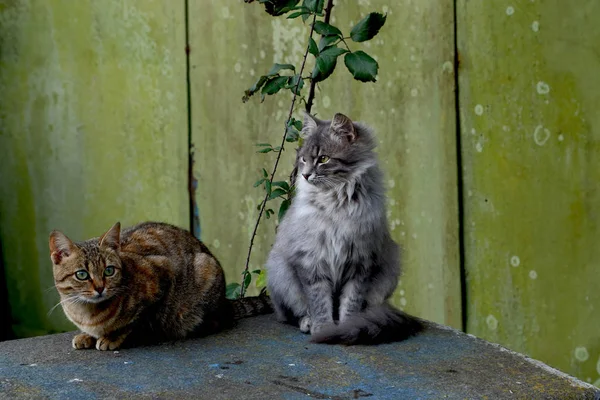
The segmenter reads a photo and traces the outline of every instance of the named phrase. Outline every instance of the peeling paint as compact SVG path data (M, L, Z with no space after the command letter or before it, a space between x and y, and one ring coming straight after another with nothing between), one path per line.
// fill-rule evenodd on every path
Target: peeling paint
M498 321L495 316L494 316L490 314L486 318L486 324L490 330L494 331L497 329L498 325Z
M575 349L574 354L575 358L580 362L584 362L588 360L589 359L589 355L588 351L586 347L580 346Z
M520 264L520 259L519 257L515 255L516 256L512 256L510 260L510 264L514 267L518 267Z

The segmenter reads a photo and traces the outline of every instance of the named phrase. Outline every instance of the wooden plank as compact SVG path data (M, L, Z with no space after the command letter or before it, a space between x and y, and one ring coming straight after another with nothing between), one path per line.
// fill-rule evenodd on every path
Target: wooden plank
M267 155L256 153L255 143L270 142L278 146L289 107L288 97L269 98L262 105L257 95L244 105L241 100L245 90L270 68L273 62L273 30L271 20L260 5L237 2L207 1L189 1L189 20L192 139L195 150L194 174L198 181L196 197L200 213L201 238L214 252L225 269L228 282L241 280L240 274L244 267L247 249L258 212L256 208L264 195L263 189L253 188L253 183L262 176L260 171L263 167L269 170L274 158L274 152ZM274 222L265 220L260 226L251 263L251 269L261 268L274 236ZM279 27L280 34L286 34L287 40L278 44L280 53L287 45L299 47L302 35L297 31L287 33ZM285 179L292 161L293 151L291 147L284 155L280 178Z
M600 174L600 82L598 75L600 66L600 3L592 0L558 1L481 2L458 0L459 51L461 63L459 74L462 150L464 165L465 245L466 251L468 331L530 355L564 371L600 386L600 333L598 326L600 297L599 248Z
M314 110L321 118L329 118L338 111L373 125L380 138L380 153L389 188L389 214L394 236L405 248L405 275L395 297L396 304L421 316L457 327L461 326L460 286L458 244L455 123L453 59L453 3L449 1L398 2L391 6L389 1L378 0L367 2L336 1L332 21L348 33L352 25L368 12L379 11L388 13L387 24L371 44L350 44L356 50L363 48L379 59L381 76L376 84L362 84L352 80L341 59L332 80L321 83ZM258 142L278 143L290 100L287 95L268 98L262 106L256 98L244 106L240 100L242 93L275 62L291 62L299 65L302 51L305 47L308 27L302 27L299 22L269 17L258 4L245 5L240 2L190 1L190 22L193 140L197 151L195 173L199 180L198 195L203 240L210 244L222 261L230 280L239 280L262 192L251 187L262 167L269 168L274 157L256 154L253 145ZM274 223L266 222L260 227L257 247L252 259L252 268L262 266L274 237ZM291 169L292 152L290 148L282 162L281 177L285 178Z
M125 225L148 219L163 220L188 226L187 177L187 104L186 99L184 2L167 0L140 2L132 0L81 1L51 0L37 2L1 0L0 5L0 162L0 229L15 333L20 336L72 328L58 309L48 318L48 311L59 299L53 287L47 240L50 230L56 228L79 240L100 234L118 219Z

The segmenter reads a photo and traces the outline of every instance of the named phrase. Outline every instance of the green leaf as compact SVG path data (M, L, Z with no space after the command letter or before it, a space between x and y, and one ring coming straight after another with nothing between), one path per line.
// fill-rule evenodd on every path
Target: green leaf
M301 120L297 120L293 118L292 118L290 122L298 131L302 130L302 122Z
M267 74L269 76L273 76L277 74L282 70L290 70L295 71L295 66L291 64L283 64L275 63Z
M268 78L267 76L261 76L255 84L250 88L245 91L242 100L244 103L248 101L251 96L253 95L267 82Z
M292 117L291 117L289 121L287 122L286 131L286 141L289 142L293 142L297 141L300 135L300 132L299 132L302 128L302 122Z
M271 187L271 182L268 180L266 180L265 183L265 189L268 195L272 194L271 193L272 185Z
M265 180L265 178L258 180L254 183L253 187L257 187L261 185Z
M263 268L263 270L260 270L260 272L258 276L255 280L255 284L257 288L264 288L266 285L266 272Z
M322 57L332 57L336 58L340 55L346 53L348 53L348 50L340 48L335 46L331 46L322 51L319 56Z
M262 168L262 173L265 178L268 177L268 171L267 173L266 169Z
M269 147L270 148L263 148L257 151L257 153L267 153L273 151L273 149Z
M272 186L280 187L287 192L288 190L289 192L289 186L288 182L284 181L277 181L272 183Z
M274 212L272 209L268 209L266 210L265 211L267 220L268 219L270 219L270 216L275 213Z
M231 283L226 286L226 297L229 299L234 300L239 298L240 294L241 287L239 283Z
M331 35L329 36L323 36L320 40L318 46L319 53L321 51L332 44L340 40L339 36Z
M269 14L273 16L278 16L283 14L289 11L293 10L300 0L267 0L263 1L258 1L265 5L265 11Z
M252 272L250 273L259 274L263 271L261 269L257 269L252 271L250 271Z
M281 196L284 196L287 192L282 189L278 188L274 190L273 190L269 196L268 200L272 200Z
M323 11L324 4L325 0L303 0L303 5L311 11L317 14L321 14Z
M313 37L309 38L309 45L308 49L310 53L316 57L319 53L318 47L316 43L312 38Z
M288 86L287 86L294 94L299 95L301 91L304 86L304 81L299 74L298 74L289 78L288 82Z
M324 36L335 35L340 37L342 36L342 32L336 27L327 23L320 21L316 21L314 24L314 28L315 32Z
M247 289L251 282L252 278L252 277L251 273L245 273L244 282L243 280L244 288Z
M281 222L282 219L285 215L291 203L289 199L288 201L287 199L283 201L282 202L279 209L278 216L278 220Z
M298 7L295 7L294 10L299 10L291 14L286 17L288 19L292 19L297 18L297 17L306 15L308 16L311 12L311 10L306 7L302 6Z
M371 57L362 51L357 51L355 52L346 54L344 61L346 66L356 80L364 82L375 82L378 71L378 63Z
M369 40L376 36L379 31L384 24L386 20L386 15L380 14L381 13L372 12L356 24L352 29L350 35L351 39L356 42L361 42Z
M300 132L293 126L288 126L286 129L286 139L284 139L288 142L294 142L298 140L300 136Z
M269 146L270 148L271 144L267 143L258 143L256 144L255 145L255 146L260 147L264 147Z
M326 49L320 53L316 60L315 68L313 71L312 77L315 82L319 82L324 80L332 74L336 66L337 62L337 57L342 54L347 53L348 51L335 46L333 46Z
M280 76L269 79L262 89L261 93L264 94L271 95L276 93L283 88L286 84L288 80L288 76Z

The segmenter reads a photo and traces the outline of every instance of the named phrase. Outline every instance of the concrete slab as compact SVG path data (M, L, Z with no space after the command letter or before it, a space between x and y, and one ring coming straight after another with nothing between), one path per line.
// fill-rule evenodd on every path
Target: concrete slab
M423 333L404 342L370 347L364 346L348 347L309 344L307 337L291 326L278 324L271 315L241 321L235 329L210 337L147 347L110 352L91 350L74 351L71 347L72 334L62 334L0 343L0 398L43 398L56 399L141 398L164 399L193 398L220 399L352 399L366 397L380 399L600 399L600 390L557 371L543 364L484 341L450 329L430 324Z

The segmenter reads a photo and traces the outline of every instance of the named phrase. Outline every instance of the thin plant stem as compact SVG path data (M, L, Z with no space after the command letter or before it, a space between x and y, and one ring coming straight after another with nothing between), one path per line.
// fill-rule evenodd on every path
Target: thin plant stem
M249 246L244 270L242 274L243 278L240 293L240 298L243 298L246 290L245 279L249 271L249 264L252 250L258 227L265 209L270 193L267 192L261 204L260 210L254 227ZM299 79L293 92L293 96L287 120L286 120L284 132L282 140L270 178L270 183L272 184L285 145L287 133L288 125L292 117L299 87L301 79ZM306 51L305 51L301 67L298 75L301 76L304 70L309 50L309 45L307 45ZM316 19L316 13L313 18L309 35L309 42L314 32L314 26ZM329 0L331 4L333 0Z
M311 82L308 98L305 109L307 113L310 113L312 108L313 103L316 91L316 82L312 79ZM327 7L326 5L324 16L324 22L329 24L331 16L332 9L334 5L332 0L328 0Z

